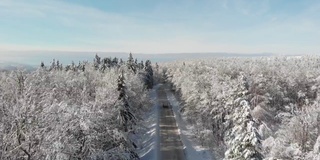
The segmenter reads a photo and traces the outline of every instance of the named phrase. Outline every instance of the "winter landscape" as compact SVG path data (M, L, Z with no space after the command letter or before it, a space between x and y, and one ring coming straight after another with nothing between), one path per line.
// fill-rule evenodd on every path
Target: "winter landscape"
M28 72L22 69L1 72L0 82L1 111L1 134L0 153L1 159L156 159L313 159L319 159L320 147L320 109L319 105L320 77L320 57L273 57L251 58L219 58L208 60L193 60L170 63L152 64L151 61L139 62L130 54L126 61L115 58L102 58L96 55L93 62L84 62L63 66L57 60L48 65L41 63L35 71Z
M177 0L173 1L127 0L94 1L54 0L0 0L0 160L320 160L320 42L319 21L320 3L315 0L300 1L270 0L251 1L247 0Z

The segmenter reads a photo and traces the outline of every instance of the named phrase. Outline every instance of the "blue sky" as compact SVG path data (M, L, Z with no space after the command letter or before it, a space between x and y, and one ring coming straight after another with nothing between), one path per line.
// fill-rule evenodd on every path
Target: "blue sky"
M33 50L58 51L130 52L137 53L173 53L202 52L267 53L286 54L318 54L320 50L320 1L316 0L164 0L158 1L152 0L44 0L0 0L0 49L1 53L8 51L28 51Z

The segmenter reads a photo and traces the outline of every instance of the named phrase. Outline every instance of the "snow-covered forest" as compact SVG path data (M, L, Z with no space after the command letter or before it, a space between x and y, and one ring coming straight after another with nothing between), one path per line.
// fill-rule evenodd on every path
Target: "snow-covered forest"
M210 60L197 60L181 62L167 63L160 66L163 70L163 74L166 78L167 83L171 83L173 89L181 101L180 110L182 115L188 123L194 126L193 132L202 145L206 146L212 149L216 159L306 159L320 160L320 57L306 57L276 57L254 58L222 58Z
M144 116L160 105L150 99L150 91L156 83L167 83L176 97L180 102L177 106L183 120L192 127L190 131L201 145L211 150L214 159L236 160L241 159L307 159L316 160L320 159L320 57L267 57L245 58L219 58L208 60L177 61L169 63L153 64L148 60L139 62L130 54L128 60L124 60L116 58L102 58L96 55L91 62L86 61L63 66L58 60L54 60L48 65L42 63L36 71L30 72L21 69L9 72L0 72L0 159L8 160L23 159L90 159L95 160L106 159L110 160L127 159L140 159L137 149L143 149L141 143L148 126L143 126Z
M142 62L137 62L130 53L129 59L124 61L116 58L102 58L96 55L93 62L79 62L79 64L72 63L69 65L64 66L57 60L53 60L51 64L45 65L43 62L35 72L28 72L21 70L0 73L0 159L11 159L9 160L24 159L32 160L41 159L111 159L138 159L135 149L137 145L132 137L139 128L141 117L149 108L150 104L150 99L148 96L149 89L153 87L153 72L150 61Z

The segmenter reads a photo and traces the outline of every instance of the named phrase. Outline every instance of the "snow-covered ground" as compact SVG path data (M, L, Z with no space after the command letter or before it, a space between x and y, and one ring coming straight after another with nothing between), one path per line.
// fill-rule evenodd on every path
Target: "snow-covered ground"
M160 148L159 124L159 112L157 90L160 86L161 85L156 85L158 86L155 86L150 95L152 99L153 103L152 109L144 118L144 122L143 126L146 127L141 130L140 138L138 138L142 140L138 143L139 148L138 149L138 153L141 160L157 160L159 156L158 156Z
M190 131L192 131L192 126L188 125L187 124L180 115L179 111L180 105L179 101L177 101L174 95L171 91L168 90L166 91L168 99L173 109L176 121L177 124L180 131L180 136L185 148L185 153L188 160L209 160L214 159L214 157L209 149L203 147L197 143L196 139L194 139L194 134Z

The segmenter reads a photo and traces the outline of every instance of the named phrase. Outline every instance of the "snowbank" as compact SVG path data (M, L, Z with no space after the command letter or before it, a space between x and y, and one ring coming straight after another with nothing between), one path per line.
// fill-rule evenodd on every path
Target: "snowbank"
M159 156L160 145L159 126L159 107L158 100L157 91L160 86L161 85L156 85L158 86L155 86L150 95L153 102L152 110L144 118L144 122L143 126L146 128L142 128L140 133L137 133L139 136L141 140L137 143L139 147L137 152L141 160L157 160Z

